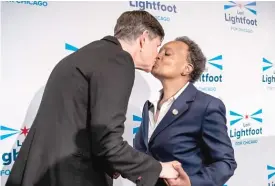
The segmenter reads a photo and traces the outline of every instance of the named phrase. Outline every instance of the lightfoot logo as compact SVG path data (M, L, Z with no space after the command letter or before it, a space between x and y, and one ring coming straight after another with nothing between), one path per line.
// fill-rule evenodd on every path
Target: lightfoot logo
M229 24L232 31L239 31L249 33L253 33L253 30L258 26L258 22L256 18L257 12L255 9L256 7L256 2L242 3L237 3L233 1L229 1L225 6L224 4L224 12L225 10L224 16L225 22Z
M22 143L19 139L18 141L17 139L15 148L12 149L11 152L6 152L2 154L1 155L1 162L2 160L1 165L3 165L4 166L2 170L0 172L0 176L6 176L10 175L11 169L12 167L11 166L14 162L16 159L20 149L22 145Z
M28 134L29 130L26 126L20 130L15 129L5 126L1 125L0 128L0 130L2 134L0 135L0 139L1 141L6 139L12 136L20 133L20 136L22 133L25 137Z
M222 55L218 55L208 60L205 71L204 72L196 84L198 89L204 92L215 92L223 81L223 73L222 75L223 69L223 65L221 64L222 62L223 57Z
M69 51L73 51L74 52L78 50L78 48L68 43L65 43L65 49Z
M274 180L275 176L275 167L270 165L267 165L268 177L267 175L268 179L268 186L275 186L275 178Z
M174 4L169 4L161 2L149 1L129 1L129 6L132 8L136 9L149 11L160 21L170 22L172 14L174 14L178 13L178 10L176 5Z
M12 152L5 152L1 154L1 165L4 166L0 172L0 176L7 176L9 175L11 171L11 167L16 158L24 140L27 135L30 129L25 126L21 129L19 130L15 129L5 126L1 125L0 128L1 133L0 138L1 141L6 140L11 137L19 134L23 136L16 140L16 144L14 148L10 151Z
M269 90L274 90L275 92L275 70L274 65L270 60L266 58L262 58L262 82L268 91Z
M229 136L231 139L238 140L235 144L236 145L244 145L253 144L258 142L258 139L248 140L241 140L248 137L258 137L262 135L263 134L263 130L262 121L263 123L262 114L263 113L262 109L258 109L257 111L249 115L250 114L241 114L235 111L231 110L229 111L230 119L229 132Z
M141 123L142 119L142 118L136 115L133 115L132 121L133 120L135 122L137 122ZM136 134L138 132L139 128L139 125L138 127L134 127L133 130L133 134Z
M8 1L9 3L13 3L25 5L37 6L42 7L47 7L48 6L48 2L46 1Z

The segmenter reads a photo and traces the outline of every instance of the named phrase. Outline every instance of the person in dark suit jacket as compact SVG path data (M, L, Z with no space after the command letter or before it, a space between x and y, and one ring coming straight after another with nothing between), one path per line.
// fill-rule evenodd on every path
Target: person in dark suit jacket
M164 36L164 32L162 26L152 15L145 11L130 11L123 13L118 19L114 31L114 36L107 36L100 40L95 41L83 47L74 53L66 57L57 64L49 76L39 108L29 133L23 144L5 186L103 186L112 185L112 176L117 173L141 186L151 186L155 184L159 177L170 178L177 178L178 172L172 167L172 162L162 163L147 155L132 148L122 137L124 130L124 124L127 107L134 80L135 67L150 72L154 63L158 48Z
M234 156L234 151L229 137L227 132L226 119L226 110L225 106L221 100L196 89L193 83L199 79L205 68L206 58L197 44L187 37L180 37L173 41L169 42L162 47L157 57L152 73L155 77L161 81L163 88L156 100L146 102L143 109L142 122L134 140L134 148L151 156L160 161L167 161L176 160L180 162L182 167L177 169L181 173L178 179L160 179L156 185L165 185L165 181L170 186L222 186L233 174L237 166Z

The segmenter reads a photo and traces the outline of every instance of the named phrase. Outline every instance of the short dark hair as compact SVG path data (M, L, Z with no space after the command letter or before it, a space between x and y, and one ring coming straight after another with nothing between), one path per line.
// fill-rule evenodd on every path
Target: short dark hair
M190 82L194 83L195 82L198 80L205 69L206 62L206 58L197 43L190 39L186 36L182 36L175 39L175 41L180 41L185 43L188 47L188 51L189 53L187 57L187 61L191 64L193 65L194 69L191 73L190 76Z
M114 29L114 35L117 39L128 40L134 40L146 30L150 31L149 32L150 39L152 39L158 36L162 39L163 39L165 35L163 27L161 25L155 17L149 13L145 11L141 10L136 10L132 11L127 11L121 14L121 15L117 20L117 22Z

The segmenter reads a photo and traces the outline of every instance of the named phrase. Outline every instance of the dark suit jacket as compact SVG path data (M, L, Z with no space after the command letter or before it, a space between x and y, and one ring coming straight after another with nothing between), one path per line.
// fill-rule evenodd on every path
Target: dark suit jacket
M123 50L117 39L111 36L107 36L101 40L93 42L87 45L60 61L53 70L47 82L39 109L30 131L23 144L7 181L6 186L104 186L112 184L112 180L110 176L115 172L119 173L124 177L140 185L151 186L157 182L161 169L160 163L151 157L132 148L127 142L123 141L122 135L124 131L124 124L127 107L134 80L134 64L131 56ZM109 176L105 175L109 172Z
M153 105L149 102L146 102L143 111L143 119L139 130L134 139L134 147L139 150L153 156L156 159L163 162L177 160L182 164L184 170L186 171L190 178L192 186L222 186L233 174L237 166L234 156L234 151L230 140L227 133L226 118L226 110L222 101L218 99L199 91L190 83L180 96L175 100L170 109L159 124L153 133L148 144L148 125L149 119L148 114L149 108ZM178 114L174 115L173 112L174 109L178 110ZM157 185L163 185L160 179Z

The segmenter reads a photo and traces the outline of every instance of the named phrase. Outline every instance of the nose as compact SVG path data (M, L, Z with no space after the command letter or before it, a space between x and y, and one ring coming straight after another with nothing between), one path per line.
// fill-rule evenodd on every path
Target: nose
M156 62L157 61L161 59L161 55L159 53L156 58Z

